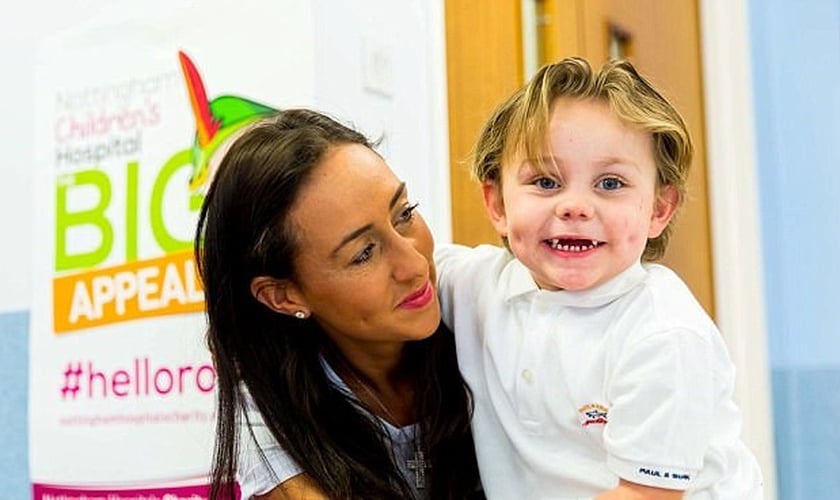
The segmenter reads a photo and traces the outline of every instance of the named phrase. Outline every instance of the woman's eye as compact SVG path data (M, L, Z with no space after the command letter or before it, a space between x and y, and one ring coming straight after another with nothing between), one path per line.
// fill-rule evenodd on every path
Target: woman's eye
M598 186L602 189L610 191L611 190L616 190L621 188L625 186L624 182L617 178L610 177L602 179L598 182Z
M415 203L405 207L402 212L400 212L398 219L398 223L403 223L411 221L414 217L415 211L420 203Z
M374 244L370 243L360 252L356 254L353 258L351 262L352 264L357 265L362 264L370 260L373 254Z
M555 180L545 177L541 177L535 181L535 185L540 188L547 190L555 189L560 186Z

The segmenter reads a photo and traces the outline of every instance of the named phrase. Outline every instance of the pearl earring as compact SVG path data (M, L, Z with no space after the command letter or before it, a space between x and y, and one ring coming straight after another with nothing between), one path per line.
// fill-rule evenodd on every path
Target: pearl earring
M306 314L302 311L296 311L294 315L297 319L301 319L301 320L306 318Z

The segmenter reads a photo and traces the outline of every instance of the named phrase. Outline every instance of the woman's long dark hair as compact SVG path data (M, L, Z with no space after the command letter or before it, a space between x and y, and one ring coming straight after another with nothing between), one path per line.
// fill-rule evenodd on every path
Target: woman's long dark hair
M330 348L328 339L313 319L301 320L273 312L258 302L251 294L250 281L259 275L293 279L296 242L288 222L291 206L314 170L330 147L350 143L373 147L364 136L318 112L301 109L283 111L246 131L230 148L220 165L200 213L195 242L196 259L205 290L206 309L209 322L207 338L217 372L217 431L212 470L211 499L233 498L240 435L239 423L244 414L244 397L238 386L243 381L269 429L280 445L327 496L336 499L376 499L411 498L410 488L394 463L390 442L378 420L330 383L320 361L321 353ZM404 361L414 376L416 408L422 436L422 445L432 465L430 491L433 499L464 499L474 493L478 478L469 423L472 411L470 394L457 369L453 336L443 325L429 338L407 344Z

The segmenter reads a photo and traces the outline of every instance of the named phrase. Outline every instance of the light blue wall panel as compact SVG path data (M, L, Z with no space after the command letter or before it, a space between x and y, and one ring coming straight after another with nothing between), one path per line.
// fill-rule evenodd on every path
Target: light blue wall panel
M778 490L780 500L835 499L840 495L840 427L836 426L840 414L840 370L779 369L773 371L774 411L776 430Z
M0 313L0 402L0 479L0 498L19 499L31 498L28 467L28 435L27 412L28 390L28 341L29 315L27 311L15 313Z
M840 267L835 264L840 251L840 199L836 182L840 164L840 0L750 0L753 83L756 114L761 223L775 429L779 499L788 500L838 498L840 492L840 428L836 424L840 417L840 339L837 312L840 308Z

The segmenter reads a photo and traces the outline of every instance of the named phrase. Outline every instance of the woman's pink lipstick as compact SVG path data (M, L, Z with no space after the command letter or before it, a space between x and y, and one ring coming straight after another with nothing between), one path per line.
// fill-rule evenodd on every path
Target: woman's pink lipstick
M409 296L399 304L399 308L418 309L424 307L431 302L434 297L434 290L430 282L427 281L425 285L419 290Z

